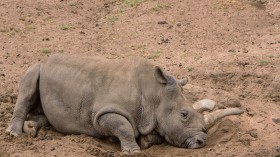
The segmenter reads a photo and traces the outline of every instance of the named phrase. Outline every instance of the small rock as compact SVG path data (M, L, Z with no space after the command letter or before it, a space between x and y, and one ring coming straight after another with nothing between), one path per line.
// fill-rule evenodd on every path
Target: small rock
M255 113L252 109L248 108L246 108L247 114L248 116L252 117L256 114Z
M7 32L7 30L2 28L1 27L0 32Z
M273 150L275 150L275 151L280 153L280 146L275 146L274 145Z
M53 140L53 138L49 136L45 136L44 139L45 140Z
M247 112L247 115L251 117L252 117L256 114L255 113L254 111L251 111Z
M4 96L0 97L0 102L7 103L8 101L7 97L2 97Z
M167 38L161 38L161 42L158 44L169 43L169 39Z
M182 63L178 63L180 64L177 66L181 67L182 65Z
M237 50L231 49L229 50L228 51L228 52L233 53L237 52L235 51Z
M255 138L257 138L258 137L256 132L251 132L250 135Z
M24 21L26 21L25 18L21 17L20 16L19 20Z
M12 114L11 113L7 113L5 116L8 118L11 118L12 116Z
M47 37L45 38L43 38L42 41L49 41L51 40Z
M108 3L104 3L104 7L107 8L111 7L110 6Z
M237 64L244 67L247 65L249 65L249 62L245 61L238 61Z
M53 147L52 146L51 151L54 151L55 149L55 147Z
M243 53L248 53L248 50L244 48L243 49Z
M164 57L167 59L171 59L171 57L167 56L168 57Z
M257 84L262 84L263 82L263 80L259 80L258 79Z
M106 152L106 157L114 157L114 155L115 157L114 152Z
M239 100L234 98L226 100L223 104L227 107L232 107L230 108L235 107L241 107L241 104Z
M229 129L227 128L223 128L220 130L224 133L228 133L229 131Z
M280 122L280 118L273 118L272 121L277 124L279 124Z
M163 20L165 21L159 21L158 24L168 24L167 21Z
M227 108L223 105L219 103L218 102L216 106L218 110L219 109L225 109Z
M9 96L13 99L17 99L18 95L15 93L14 93Z
M256 130L252 130L247 132L251 137L258 138L258 136Z
M268 42L266 43L270 45L277 44L277 41L273 42Z

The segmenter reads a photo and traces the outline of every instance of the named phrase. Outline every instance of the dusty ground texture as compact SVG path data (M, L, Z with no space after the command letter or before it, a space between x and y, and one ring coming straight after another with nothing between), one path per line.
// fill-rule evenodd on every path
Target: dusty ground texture
M30 138L25 135L18 138L12 138L4 133L12 114L18 92L19 80L28 67L52 54L59 53L101 56L108 58L124 58L130 56L140 56L154 60L179 78L187 76L191 83L185 87L185 96L193 101L205 98L209 98L218 102L220 108L237 106L241 106L246 112L242 115L225 118L210 130L206 147L201 149L182 149L163 144L144 150L136 156L257 156L280 156L280 0L136 0L106 0L102 1L82 0L6 0L0 2L0 156L120 156L120 148L119 144L82 135L63 135L50 128L41 129L37 138Z

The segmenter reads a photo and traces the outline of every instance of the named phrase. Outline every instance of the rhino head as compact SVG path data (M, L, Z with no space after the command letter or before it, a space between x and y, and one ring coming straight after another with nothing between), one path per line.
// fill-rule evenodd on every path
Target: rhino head
M215 107L213 101L206 99L202 101L196 103L192 106L190 102L187 101L183 95L183 86L187 83L186 79L181 80L177 80L171 75L161 69L162 68L157 67L155 69L155 77L160 87L158 93L158 105L155 112L156 130L161 136L163 136L168 143L175 146L185 148L200 148L204 146L206 141L207 134L207 130L218 120L226 116L231 115L244 113L241 109L235 108L221 110L217 110L214 112L204 115L201 113L206 110L211 110Z

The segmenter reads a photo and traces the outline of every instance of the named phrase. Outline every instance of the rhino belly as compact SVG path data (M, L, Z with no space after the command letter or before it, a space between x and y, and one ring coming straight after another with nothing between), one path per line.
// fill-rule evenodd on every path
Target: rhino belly
M75 72L70 73L66 71L60 69L52 70L47 69L47 70L40 74L40 82L39 86L40 92L40 96L43 110L47 118L52 126L58 131L62 133L69 134L87 134L93 136L99 136L93 129L92 116L92 110L91 110L93 102L92 91L88 82L87 84L86 78L82 76L75 76ZM56 72L59 71L59 74Z

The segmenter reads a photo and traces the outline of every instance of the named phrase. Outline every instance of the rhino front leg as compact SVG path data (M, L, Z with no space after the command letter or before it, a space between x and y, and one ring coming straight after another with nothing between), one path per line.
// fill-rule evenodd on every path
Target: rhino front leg
M108 113L100 117L99 122L100 130L102 130L102 134L106 136L114 136L118 138L120 140L122 152L124 154L132 154L140 152L140 149L137 143L136 142L133 128L132 127L128 120L124 117L120 115L112 113Z
M143 135L139 137L139 144L141 149L146 149L154 145L158 145L163 143L165 141L164 138L155 132L153 130L153 132L147 135Z
M22 79L20 83L20 86L18 98L15 107L12 118L11 123L7 129L6 132L12 136L18 136L22 134L23 124L29 111L34 107L39 100L39 87L38 87L40 68L40 64L36 64L31 67L28 70Z

